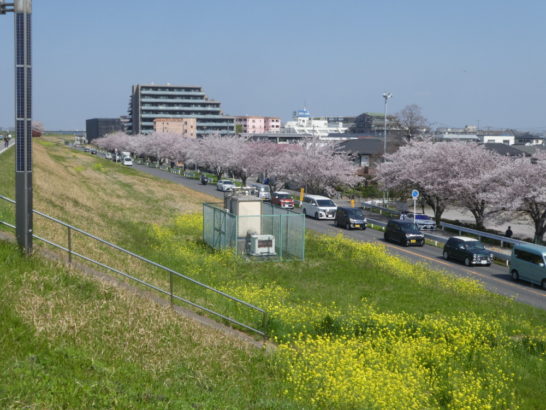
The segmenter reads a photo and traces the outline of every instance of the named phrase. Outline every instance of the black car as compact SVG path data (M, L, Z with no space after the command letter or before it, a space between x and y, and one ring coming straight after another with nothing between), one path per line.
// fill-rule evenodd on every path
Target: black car
M424 235L412 221L402 220L393 220L388 221L384 234L385 241L393 242L397 242L405 246L415 245L418 246L424 246L425 240Z
M492 253L484 248L484 246L482 242L473 238L459 236L459 237L450 237L444 246L443 255L445 260L452 259L464 262L466 266L476 265L482 265L487 266L491 265L493 257Z
M359 208L345 207L338 207L336 213L334 222L335 226L339 227L343 227L349 230L352 229L358 229L365 230L367 221L364 215L363 210Z

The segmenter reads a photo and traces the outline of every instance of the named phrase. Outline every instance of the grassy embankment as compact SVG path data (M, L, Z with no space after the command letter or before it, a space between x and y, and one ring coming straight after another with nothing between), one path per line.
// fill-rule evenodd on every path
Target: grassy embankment
M544 398L546 327L546 313L491 294L473 282L459 279L386 255L382 246L355 243L345 239L308 235L306 262L248 264L228 253L211 252L199 242L202 219L194 213L206 197L47 141L35 144L35 207L267 309L271 313L270 333L282 346L271 358L264 353L237 349L220 337L208 337L201 329L183 330L191 324L153 305L36 260L26 262L12 254L13 248L2 246L8 260L2 276L3 344L9 346L2 358L6 390L0 393L7 405L30 404L39 405L76 404L81 390L86 403L96 402L103 405L168 405L200 403L213 408L220 400L233 407L265 406L372 407L499 407L541 408ZM167 279L109 252L104 257L163 285ZM37 230L62 239L66 233L38 220ZM13 197L11 176L4 179L0 192ZM13 165L4 159L0 164L2 175L12 175ZM92 253L103 249L77 239L77 245ZM8 206L1 205L2 216L11 217ZM67 389L50 388L74 380ZM203 371L187 363L203 363ZM211 297L192 294L209 302ZM246 394L249 400L237 401Z

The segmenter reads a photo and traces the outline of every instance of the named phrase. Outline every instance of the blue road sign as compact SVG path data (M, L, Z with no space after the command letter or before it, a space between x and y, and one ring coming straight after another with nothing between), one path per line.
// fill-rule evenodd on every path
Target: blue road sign
M414 189L415 190L412 190L411 194L412 198L416 200L417 198L418 200L419 194L420 194L418 190Z

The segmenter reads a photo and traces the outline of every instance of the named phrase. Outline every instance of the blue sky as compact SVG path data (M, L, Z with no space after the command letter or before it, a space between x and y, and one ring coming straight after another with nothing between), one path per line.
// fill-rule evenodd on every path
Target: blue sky
M509 127L546 131L546 3L540 1L462 0L455 2L431 1L366 1L213 0L203 1L164 0L149 1L127 0L70 1L66 0L33 0L34 92L34 118L44 123L46 129L84 129L86 118L113 117L126 114L132 84L147 83L203 86L209 97L221 101L224 112L230 115L274 115L288 121L292 112L306 104L313 115L356 115L365 111L383 111L382 93L390 90L389 112L396 112L409 104L419 104L427 118L437 126L461 126L480 123L482 127ZM0 126L13 126L13 15L0 16L0 73L4 79L0 88Z

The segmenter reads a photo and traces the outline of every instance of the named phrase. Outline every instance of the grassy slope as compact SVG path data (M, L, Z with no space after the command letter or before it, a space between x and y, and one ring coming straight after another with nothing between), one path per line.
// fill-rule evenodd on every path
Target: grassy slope
M47 142L35 144L35 208L75 224L175 268L183 266L186 272L212 285L234 290L233 283L250 284L258 289L277 284L288 292L280 304L297 310L306 303L327 305L334 302L343 316L354 306L368 305L381 312L414 314L417 318L432 314L440 318L449 318L465 312L474 312L484 320L502 324L503 332L518 339L531 333L539 342L535 352L518 345L503 365L522 382L516 386L518 401L525 407L539 407L544 397L538 380L546 378L543 359L544 346L540 344L545 331L546 313L485 292L462 292L442 275L420 266L399 263L396 269L379 261L359 259L359 250L343 245L329 249L333 243L323 241L320 236L309 235L306 261L287 264L247 264L226 255L213 255L204 248L189 242L196 232L187 232L174 222L174 217L182 212L199 211L201 202L210 198L90 156L74 152ZM234 371L233 378L246 377L252 397L257 397L263 389L266 401L278 395L280 381L263 357L251 359L244 355L243 364L232 363L241 373ZM36 342L55 347L64 340L62 326L53 326L50 330L43 324L48 322L47 310L34 312L18 308L5 316L19 322L32 334L40 328ZM87 358L92 361L103 359L93 345L114 345L103 335L118 332L126 338L132 326L128 326L122 331L105 329L104 318L95 330L100 334L95 341L87 342L87 336L72 340L66 347L88 349ZM13 197L12 163L5 161L0 164L2 175L6 175L0 193ZM82 320L82 312L66 310L60 301L52 307L58 310L58 323ZM135 346L132 358L122 357L115 367L127 372L140 352ZM32 305L45 298L33 292L22 294L19 305ZM292 328L278 321L273 323L272 332L282 337ZM40 225L44 231L62 238L65 233L50 226ZM203 376L204 384L215 385L214 372ZM142 393L142 385L135 381L131 388ZM9 214L8 208L0 203L0 213ZM134 345L135 340L122 341L125 347ZM187 369L180 367L177 376L182 377ZM319 326L308 330L320 334ZM137 362L139 370L148 365ZM35 278L29 281L40 289ZM211 394L211 403L220 396ZM284 404L275 398L275 407ZM272 384L263 385L264 380L273 380ZM155 375L161 380L163 370ZM155 384L152 393L160 390ZM177 366L173 360L167 366ZM82 297L76 293L74 301Z
M0 407L76 408L91 407L119 407L181 408L191 406L211 408L230 407L284 407L279 389L282 384L270 367L270 361L264 353L253 348L238 347L235 342L216 332L198 325L173 313L170 309L157 306L148 300L129 294L97 281L85 278L37 258L23 258L13 245L0 242L0 260L4 260L0 274L0 368Z

